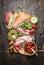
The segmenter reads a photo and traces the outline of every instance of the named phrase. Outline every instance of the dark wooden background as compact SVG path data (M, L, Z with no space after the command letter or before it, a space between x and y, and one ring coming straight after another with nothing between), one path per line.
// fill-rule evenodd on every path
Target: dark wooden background
M44 0L0 0L0 51L3 51L1 52L0 53L0 65L44 65L44 52L39 53L39 54L38 58L37 56L28 57L30 56L24 56L20 54L15 54L11 56L7 53L3 52L7 50L8 44L7 36L6 35L8 30L7 29L5 26L4 15L4 13L12 10L18 11L17 10L18 7L22 7L24 11L25 11L31 14L32 15L37 15L39 19L39 21L37 25L38 27L36 31L36 37L35 35L36 40L35 40L38 47L38 49L42 49L42 47L44 44Z

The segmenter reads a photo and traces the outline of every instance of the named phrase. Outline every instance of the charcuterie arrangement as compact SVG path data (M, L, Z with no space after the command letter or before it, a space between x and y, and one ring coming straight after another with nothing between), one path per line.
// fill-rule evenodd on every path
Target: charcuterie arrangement
M24 12L22 8L18 7L18 12L13 11L7 12L6 12L4 16L5 18L5 23L6 27L8 30L7 34L7 38L9 41L8 45L9 44L8 52L9 51L11 55L15 53L19 53L24 55L28 55L31 56L35 54L38 55L37 52L37 45L35 41L35 32L37 28L38 18L36 15L32 15L26 12Z

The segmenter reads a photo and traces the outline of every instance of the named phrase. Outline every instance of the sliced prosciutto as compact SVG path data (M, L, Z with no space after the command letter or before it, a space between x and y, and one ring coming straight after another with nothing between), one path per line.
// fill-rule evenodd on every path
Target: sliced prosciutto
M30 42L34 39L30 36L26 35L27 36L23 35L25 36L19 37L17 38L14 45L16 45L20 44L24 42Z
M13 15L15 12L14 11L10 11L10 12L5 13L5 21L7 25L8 23L9 25L10 19Z
M36 32L35 31L34 29L30 30L29 30L25 28L17 28L18 32L23 34L32 35Z
M8 22L7 27L9 29L13 28L13 25L17 16L17 13L11 12L9 12L9 13L5 15L5 20L7 24Z

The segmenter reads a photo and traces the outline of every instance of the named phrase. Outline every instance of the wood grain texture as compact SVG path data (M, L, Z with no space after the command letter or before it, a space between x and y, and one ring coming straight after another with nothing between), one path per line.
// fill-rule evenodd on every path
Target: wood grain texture
M37 15L39 19L39 21L37 25L38 27L36 31L36 43L38 46L38 50L39 48L42 49L42 45L44 45L44 3L43 5L44 1L44 0L3 0L2 3L2 9L1 7L2 10L1 19L2 17L1 22L1 26L3 37L3 42L2 40L3 46L3 50L4 48L3 52L7 49L8 45L7 35L6 35L8 30L6 29L4 21L4 13L12 10L18 11L17 10L18 7L22 7L24 11L25 11L31 14L32 15ZM8 55L10 54L4 53L3 54L3 64L6 65L4 64L9 65L44 65L44 53L39 53L39 56L38 57L34 56L30 57L24 56L20 54L15 54L12 56ZM3 34L3 32L4 32L4 33Z

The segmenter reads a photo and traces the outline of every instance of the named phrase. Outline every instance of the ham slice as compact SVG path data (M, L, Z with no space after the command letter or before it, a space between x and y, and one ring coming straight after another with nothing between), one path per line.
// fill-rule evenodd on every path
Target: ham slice
M20 33L29 35L29 31L31 31L27 29L27 31L24 31L23 28L17 28L17 31Z
M23 35L25 36L19 37L17 38L14 45L17 45L22 43L26 41L26 42L30 42L34 39L30 36L26 35L27 36Z
M9 24L10 20L10 19L13 15L13 14L16 12L13 11L5 13L5 21L7 25Z

